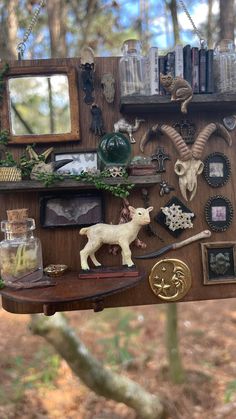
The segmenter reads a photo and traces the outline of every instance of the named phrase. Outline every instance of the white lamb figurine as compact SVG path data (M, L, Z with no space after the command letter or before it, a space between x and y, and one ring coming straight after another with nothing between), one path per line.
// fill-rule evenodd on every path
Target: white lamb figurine
M101 266L95 256L95 252L104 244L115 244L120 246L122 251L122 265L126 265L130 267L134 265L131 256L130 244L135 240L141 227L150 223L150 217L149 213L153 210L153 206L146 209L142 208L138 208L136 209L131 206L128 206L132 220L126 223L117 225L103 224L97 224L80 230L80 235L87 235L88 241L84 248L80 251L81 267L84 270L90 270L87 261L89 255L95 266Z

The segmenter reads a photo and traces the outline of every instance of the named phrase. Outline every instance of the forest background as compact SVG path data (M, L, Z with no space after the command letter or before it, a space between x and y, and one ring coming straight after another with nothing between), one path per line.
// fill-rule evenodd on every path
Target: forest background
M157 419L165 416L174 419L235 418L236 404L236 372L235 349L236 334L235 327L236 314L234 300L179 304L179 344L177 325L177 307L173 303L167 306L112 309L95 315L91 312L66 314L67 320L61 313L49 318L38 316L15 316L0 310L1 353L0 418L5 419L63 419L115 419L140 417L144 419ZM171 50L176 43L198 45L198 39L194 33L190 22L177 0L104 1L90 0L48 0L28 40L24 58L29 59L80 56L81 46L90 45L98 56L121 55L121 45L125 39L135 38L142 39L144 50L154 45L164 50ZM196 25L211 48L222 38L235 39L235 0L190 0L185 2ZM0 0L0 58L4 60L17 59L17 45L21 40L39 2L20 0ZM35 335L42 335L51 345L40 337ZM29 323L31 332L26 328Z

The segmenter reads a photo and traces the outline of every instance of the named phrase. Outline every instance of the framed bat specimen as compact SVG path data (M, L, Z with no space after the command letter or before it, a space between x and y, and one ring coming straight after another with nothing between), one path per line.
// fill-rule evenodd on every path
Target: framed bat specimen
M62 194L54 194L49 196L45 196L40 199L40 222L42 226L51 228L56 227L79 226L86 226L105 221L104 220L103 215L102 196L98 193L85 193L81 194L69 193L64 193Z

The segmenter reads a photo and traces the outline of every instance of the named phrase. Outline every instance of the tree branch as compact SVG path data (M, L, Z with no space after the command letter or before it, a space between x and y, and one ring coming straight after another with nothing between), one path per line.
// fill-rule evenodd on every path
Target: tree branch
M53 317L47 317L40 315L32 315L32 320L30 326L32 332L45 338L67 362L72 370L87 386L97 394L106 398L121 402L134 409L142 419L160 419L165 417L164 402L156 395L149 393L138 384L126 377L120 375L106 368L93 357L69 325L64 315L60 313L56 313Z

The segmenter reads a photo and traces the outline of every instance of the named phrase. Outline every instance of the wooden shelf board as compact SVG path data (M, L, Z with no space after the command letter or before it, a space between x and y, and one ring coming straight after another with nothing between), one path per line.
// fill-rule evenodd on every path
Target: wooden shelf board
M174 102L170 100L170 96L162 96L158 95L148 96L133 96L129 96L121 97L120 102L120 111L130 113L138 112L142 111L142 113L149 112L154 112L158 110L158 112L165 111L172 111L180 110L180 106L179 102ZM236 94L216 93L211 94L194 94L192 101L189 104L189 110L198 109L211 111L228 109L232 111L236 105Z
M96 187L92 184L74 181L66 179L61 182L56 182L49 186L45 186L42 182L30 180L27 180L15 182L0 182L0 192L6 192L37 191L59 190L82 189L96 189ZM136 186L150 186L160 182L161 180L161 175L159 174L149 176L131 176L127 178L128 183L132 183ZM106 179L106 183L111 185L124 184L127 182L121 178L110 178Z
M17 308L17 304L27 306L27 312L30 313L33 306L40 304L42 305L42 312L45 312L45 305L48 311L44 314L53 314L57 311L56 307L60 308L60 303L71 302L87 301L91 302L102 301L108 296L124 291L137 285L146 277L144 271L139 271L136 276L131 276L121 275L114 278L107 277L105 278L94 277L96 278L79 279L79 272L68 272L61 277L53 278L53 281L57 283L53 286L28 289L22 289L16 290L6 287L0 290L0 293L2 297L3 306L7 305L9 311L15 313L22 312Z

